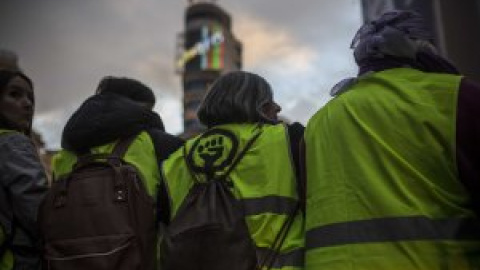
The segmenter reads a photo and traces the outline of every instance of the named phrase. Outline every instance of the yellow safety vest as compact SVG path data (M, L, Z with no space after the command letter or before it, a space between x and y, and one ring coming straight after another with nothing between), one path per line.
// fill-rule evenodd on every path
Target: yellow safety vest
M264 252L269 250L277 234L298 202L295 171L290 151L289 140L286 127L282 125L265 125L261 127L253 124L229 124L217 126L211 130L228 130L234 138L221 134L212 135L197 141L202 135L186 142L186 154L194 147L196 152L201 152L205 147L222 145L223 151L213 164L220 171L226 171L228 167L222 167L228 159L232 160L245 146L250 139L261 129L262 133L237 165L229 175L233 183L233 193L243 204L246 214L245 219L252 238L259 252ZM170 156L164 163L162 167L162 173L171 202L171 216L174 218L180 206L194 183L186 165L182 148ZM302 214L297 212L289 232L273 265L273 269L303 269L304 224ZM205 174L197 174L200 180Z
M455 145L457 97L461 76L427 73L407 68L398 68L366 75L348 90L332 100L315 114L308 123L305 134L307 171L306 234L306 269L353 269L360 270L383 269L395 270L414 269L428 270L441 269L480 269L480 224L477 216L467 207L470 196L457 175Z
M154 145L148 133L144 131L137 136L127 150L124 156L124 160L130 164L134 165L138 170L149 194L154 198L156 198L157 187L160 177L159 170ZM54 156L52 160L52 169L55 181L71 172L73 167L77 160L77 156L73 153L66 150L62 150ZM90 149L92 154L100 154L111 153L115 147L116 141L108 144Z

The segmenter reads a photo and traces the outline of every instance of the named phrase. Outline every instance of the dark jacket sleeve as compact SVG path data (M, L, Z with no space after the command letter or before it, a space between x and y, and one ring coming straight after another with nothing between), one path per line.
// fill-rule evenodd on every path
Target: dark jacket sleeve
M47 191L47 183L44 169L40 161L33 143L25 136L21 134L14 133L5 135L0 138L0 170L1 200L0 214L11 224L7 224L9 233L14 232L12 243L13 248L19 252L14 252L16 263L22 269L37 269L39 262L38 239L39 239L37 221L38 208L43 198Z
M295 167L295 171L297 182L297 189L301 204L301 207L304 211L305 207L305 192L306 184L304 176L302 173L304 171L303 164L303 139L304 131L305 127L301 124L297 122L288 125L288 131L290 143L290 149L294 163Z
M295 170L297 178L300 176L300 144L303 137L304 132L304 128L305 129L303 125L297 122L288 125L288 131L290 143L290 149L295 166Z
M159 165L173 153L183 145L185 141L178 137L167 133L159 129L149 129L147 131L151 137L154 144L155 149Z
M167 133L159 129L149 129L147 131L151 137L154 144L155 150L157 157L159 170L162 166L162 162L170 156L170 155L181 147L182 147L185 141L182 139L173 135ZM170 202L168 197L166 187L162 180L158 185L157 202L157 211L158 221L164 224L168 224L170 219Z
M461 82L458 97L456 133L456 150L457 165L460 179L472 194L473 204L478 214L480 214L480 199L478 195L480 192L480 119L480 84L464 77Z

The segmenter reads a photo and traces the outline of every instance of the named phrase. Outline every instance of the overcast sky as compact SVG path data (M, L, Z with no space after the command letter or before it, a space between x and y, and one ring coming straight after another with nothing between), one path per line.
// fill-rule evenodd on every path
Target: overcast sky
M86 97L93 93L98 82L103 76L110 75L136 78L154 89L158 102L155 109L163 118L167 131L176 134L183 130L181 78L174 72L175 42L177 33L183 31L186 0L0 0L0 48L14 50L19 56L19 65L34 80L36 96L36 111L34 126L43 136L49 149L59 148L61 131L67 119ZM218 0L218 4L232 16L233 33L243 44L244 50L243 61L245 70L260 74L270 82L275 92L275 99L283 108L281 115L291 120L306 123L316 110L328 101L330 88L341 79L355 75L356 69L349 46L351 39L361 23L360 0Z

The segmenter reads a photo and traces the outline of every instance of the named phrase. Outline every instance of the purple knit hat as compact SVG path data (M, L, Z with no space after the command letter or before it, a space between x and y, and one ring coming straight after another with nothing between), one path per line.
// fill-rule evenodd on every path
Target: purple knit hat
M351 48L354 49L354 57L356 62L359 67L359 76L371 70L371 64L380 62L384 63L395 62L397 66L409 67L421 70L426 72L458 74L456 67L445 58L440 55L433 44L433 35L426 26L424 19L416 12L405 10L395 10L384 13L379 19L365 24L358 30L351 43ZM348 78L339 82L331 89L330 94L335 96L345 91L352 85L356 83L357 78Z
M366 59L373 58L381 58L387 55L398 57L402 57L414 59L419 49L423 50L427 49L432 51L436 50L433 46L433 34L426 28L424 19L419 14L412 11L402 10L393 10L385 13L378 19L363 25L357 32L351 43L351 47L354 51L355 60L359 63ZM423 41L423 45L430 45L428 46L420 46L414 41Z

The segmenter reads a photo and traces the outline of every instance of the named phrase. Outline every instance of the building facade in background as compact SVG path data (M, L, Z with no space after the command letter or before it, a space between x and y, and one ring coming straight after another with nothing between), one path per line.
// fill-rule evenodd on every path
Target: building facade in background
M387 10L400 9L410 9L416 11L425 17L429 26L433 32L437 43L436 45L440 50L443 56L451 60L459 69L461 73L479 81L480 81L480 47L480 0L461 0L457 1L447 0L362 0L363 14L364 21L371 21Z
M219 6L213 1L189 1L185 16L185 27L184 32L179 34L177 38L176 69L177 73L181 75L183 87L183 108L184 130L182 137L189 138L205 130L204 126L200 124L196 114L198 108L210 84L223 73L242 69L242 44L234 37L231 27L231 17Z

